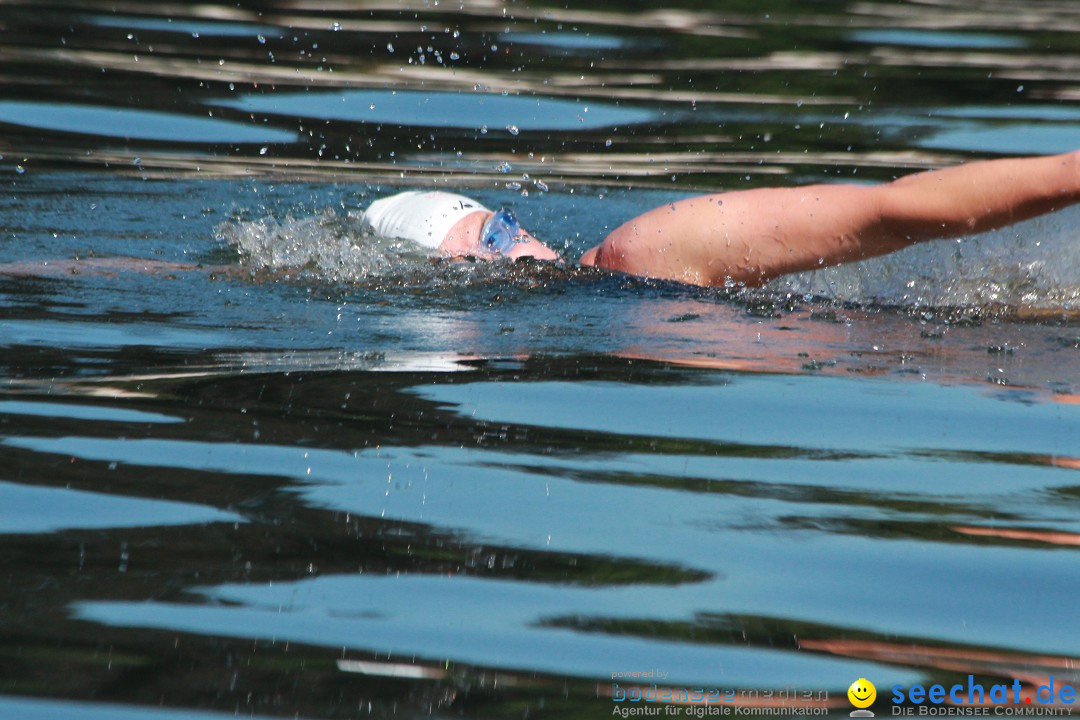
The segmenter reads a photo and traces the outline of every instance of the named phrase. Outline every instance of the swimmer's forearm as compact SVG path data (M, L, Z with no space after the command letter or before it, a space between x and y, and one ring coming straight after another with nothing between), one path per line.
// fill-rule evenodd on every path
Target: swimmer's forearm
M774 275L859 260L890 253L919 242L983 233L1060 209L1080 201L1080 152L1054 156L983 161L914 174L877 187L813 186L796 192L805 200L808 196L819 203L834 202L838 208L806 225L788 208L787 213L803 241L785 257L775 257Z
M1074 152L1061 155L976 162L904 177L880 188L883 232L903 238L911 237L913 241L951 237L988 231L1063 208L1080 200L1080 153Z

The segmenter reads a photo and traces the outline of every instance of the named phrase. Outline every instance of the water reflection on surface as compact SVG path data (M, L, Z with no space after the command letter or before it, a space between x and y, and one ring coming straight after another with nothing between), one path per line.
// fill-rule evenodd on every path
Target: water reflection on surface
M1077 143L1080 6L1070 2L693 2L645 4L311 0L166 5L89 1L0 4L0 171L8 181L0 206L0 444L0 715L39 718L385 717L610 717L613 672L661 670L672 685L824 691L814 707L847 714L845 688L861 676L879 685L1018 678L1027 697L1049 678L1079 684L1073 596L1080 496L1080 350L1075 209L981 237L924 246L872 262L780 279L761 292L703 290L574 268L580 253L630 217L693 191L812 181L874 181L975 156L1073 149ZM467 190L488 206L507 206L570 261L563 266L443 263L363 235L357 213L370 201L402 186Z
M104 631L135 651L138 633L156 629L214 667L242 651L227 638L247 642L248 651L325 689L338 685L328 664L340 655L452 669L437 685L445 703L469 686L482 698L510 698L469 678L498 668L512 677L575 678L559 692L567 709L595 703L593 685L614 667L661 665L675 683L775 687L789 683L836 688L841 678L868 672L888 683L912 683L922 677L836 638L902 637L961 648L1010 647L1013 653L1068 653L1072 625L1069 553L1046 554L1038 533L1076 536L1074 471L1058 465L1075 437L1076 412L1044 396L906 383L725 374L711 375L645 362L582 357L497 363L462 360L459 373L310 370L298 355L291 370L89 380L100 408L185 408L187 423L145 423L131 414L122 435L43 408L8 431L3 452L16 473L75 488L102 487L137 495L151 488L171 499L220 507L245 518L172 533L168 543L108 521L106 506L81 490L69 494L111 530L105 535L58 534L53 542L69 548L79 572L45 590L32 588L47 568L30 569L11 594L20 615L32 620L59 598L69 598L71 617L59 630L73 649ZM1050 622L1018 625L1010 620L1017 606L1031 609ZM18 535L4 541L8 553L43 541ZM361 682L346 691L369 701L380 693ZM143 399L106 399L127 386L138 386ZM241 673L250 683L275 677L268 668ZM14 673L20 687L32 685L33 664ZM94 661L65 659L93 675ZM826 659L831 653L863 659L847 664ZM942 574L955 592L937 594ZM988 572L1017 582L985 583ZM829 428L832 440L807 428Z
M326 108L326 119L427 127L490 128L498 133L512 126L520 131L594 129L639 124L654 118L658 113L638 108L620 109L613 105L578 101L471 93L410 92L369 90L338 93L313 92L252 95L217 103L224 106L254 112L293 116L314 115ZM476 127L477 119L482 119L483 125Z
M287 142L295 138L296 134L281 130L255 128L248 125L209 119L178 116L173 114L81 105L8 101L0 101L0 122L46 131L94 135L132 140L156 140L206 144Z
M962 153L1040 151L1076 144L1072 133L1035 146L976 134L983 124L967 116L912 145L878 136L879 115L909 108L915 120L945 105L1002 104L1070 96L1076 15L1068 4L970 7L963 3L914 4L872 3L815 7L813 13L779 2L773 7L612 9L464 3L458 9L421 3L352 3L337 5L268 2L255 7L185 4L154 15L141 5L57 7L53 12L15 12L19 5L7 5L8 102L14 110L51 103L92 129L106 120L101 106L132 111L121 127L130 129L139 119L171 115L169 137L130 130L127 152L140 157L144 169L177 167L179 157L155 145L187 145L196 152L207 142L193 127L212 129L204 103L220 108L210 114L221 126L214 153L194 152L183 166L221 172L212 161L223 152L248 172L283 171L298 161L335 159L349 164L324 170L389 180L389 169L371 165L381 157L399 172L432 172L458 152L496 154L507 160L542 151L555 178L568 173L584 157L594 181L642 184L646 178L603 163L616 153L720 156L735 151L758 170L659 163L651 177L699 187L792 168L776 155L798 154L802 163L835 165L845 174L865 165L868 153L907 150L909 163L934 164L954 159L915 151L918 146ZM108 156L85 155L75 137L42 137L41 131L79 132L70 122L59 126L21 114L22 130L6 140L8 149L49 162L116 162ZM540 127L568 131L559 137L516 139L502 131L508 123L527 128L537 108ZM396 131L357 128L357 120L401 127ZM322 89L300 103L295 92L309 87ZM556 153L574 153L576 160L560 162ZM572 111L552 126L564 104ZM250 136L232 138L246 123ZM346 97L357 106L343 114ZM819 159L842 150L844 158Z

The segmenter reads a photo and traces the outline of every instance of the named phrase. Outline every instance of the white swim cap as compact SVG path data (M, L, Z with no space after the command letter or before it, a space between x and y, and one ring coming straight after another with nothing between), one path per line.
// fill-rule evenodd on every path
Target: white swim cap
M469 214L489 210L473 199L457 194L438 191L408 191L377 200L370 205L364 213L363 220L376 234L384 237L412 240L423 246L434 249L438 248L456 223Z

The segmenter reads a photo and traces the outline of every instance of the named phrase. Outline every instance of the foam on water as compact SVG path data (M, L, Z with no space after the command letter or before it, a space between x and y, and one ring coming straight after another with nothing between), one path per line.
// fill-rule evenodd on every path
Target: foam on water
M344 283L391 292L402 290L414 293L453 296L456 289L494 285L531 286L570 274L563 265L522 261L477 262L444 258L413 242L376 236L363 223L359 211L340 215L330 208L314 214L298 217L287 214L280 220L271 213L257 220L236 220L222 224L217 229L219 237L237 250L245 267L253 273L298 273L306 279L336 284Z
M1073 230L1077 215L1073 209L994 232L957 240L925 243L891 255L850 265L797 274L778 279L769 286L775 290L820 296L843 302L909 307L977 307L996 306L1071 311L1080 308L1080 278L1074 270L1080 265L1080 251Z
M415 243L378 237L364 230L358 218L340 217L330 209L318 214L299 218L287 215L280 220L270 215L257 220L226 223L218 228L221 238L236 247L252 270L268 270L304 271L311 275L333 281L355 281L385 275L406 265L421 268L427 259L427 253Z

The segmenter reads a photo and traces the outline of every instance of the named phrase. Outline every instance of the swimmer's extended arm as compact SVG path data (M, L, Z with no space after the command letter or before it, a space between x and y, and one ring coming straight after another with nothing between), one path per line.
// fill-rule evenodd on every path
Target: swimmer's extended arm
M1080 152L1055 156L985 161L916 174L879 186L819 185L791 188L768 188L701 196L656 208L622 225L582 258L582 263L633 274L703 285L721 285L730 282L759 285L778 275L882 255L921 241L982 232L1053 211L1080 201Z

